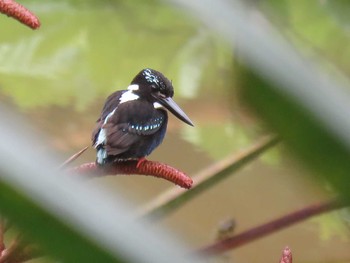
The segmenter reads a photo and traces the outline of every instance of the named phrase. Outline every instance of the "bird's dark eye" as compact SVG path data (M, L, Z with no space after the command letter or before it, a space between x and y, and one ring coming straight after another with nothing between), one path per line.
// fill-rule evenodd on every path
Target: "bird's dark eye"
M166 98L167 97L166 94L165 94L160 91L158 91L158 97L161 98Z
M152 84L151 86L152 90L155 90L153 91L158 90L158 87L156 85Z

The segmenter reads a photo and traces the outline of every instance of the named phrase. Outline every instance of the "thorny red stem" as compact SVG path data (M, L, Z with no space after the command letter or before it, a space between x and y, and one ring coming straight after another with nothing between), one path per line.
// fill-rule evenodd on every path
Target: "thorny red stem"
M129 160L131 161L115 162L115 163L103 166L99 166L94 163L86 163L79 166L71 169L74 172L80 175L92 177L96 177L110 175L117 175L124 174L131 175L133 174L151 176L164 179L169 181L183 188L190 189L193 183L192 179L182 172L168 165L158 162L153 161L145 160L140 163L136 160Z
M245 244L272 233L291 225L316 215L326 212L344 207L349 205L345 203L338 200L334 200L323 203L316 204L309 206L286 215L259 226L252 228L249 230L231 237L224 240L219 241L211 245L202 248L197 251L202 254L209 255L213 255L225 252L225 251L236 248Z
M33 29L36 29L40 27L40 22L36 15L31 12L26 8L13 0L0 0L0 13L6 14L6 15L15 19Z
M282 255L279 263L292 263L292 253L289 247L287 247L289 246L285 247L282 253Z

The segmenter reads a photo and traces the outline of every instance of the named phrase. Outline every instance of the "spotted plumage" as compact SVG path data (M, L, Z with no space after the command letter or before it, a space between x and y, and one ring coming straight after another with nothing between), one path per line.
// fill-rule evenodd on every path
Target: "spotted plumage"
M97 155L96 162L100 165L112 162L133 159L141 159L150 154L162 142L166 132L168 118L166 108L177 117L188 124L193 125L191 121L172 99L174 93L172 83L160 72L150 69L144 69L136 76L126 90L117 91L110 95L106 101L92 136L93 145L97 151Z

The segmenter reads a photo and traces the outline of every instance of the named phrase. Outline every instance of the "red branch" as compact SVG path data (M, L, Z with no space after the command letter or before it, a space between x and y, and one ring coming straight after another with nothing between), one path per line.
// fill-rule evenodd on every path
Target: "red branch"
M287 247L289 246L285 247L282 253L281 260L280 258L280 263L292 263L292 253L289 247Z
M236 248L245 244L272 233L291 225L316 215L326 212L344 207L348 205L343 202L337 200L333 200L328 202L312 205L296 211L266 223L234 236L205 247L201 248L197 252L207 255L212 255L222 253L228 250Z
M138 164L138 161L130 160L131 161L116 162L112 164L103 166L99 166L94 163L86 163L79 166L71 169L74 172L82 176L95 177L110 175L118 175L125 174L130 175L135 174L140 175L153 176L158 178L162 178L171 182L183 188L190 189L193 183L192 179L182 172L168 165L158 162L153 161L145 160Z
M33 29L36 29L40 27L40 22L36 15L31 12L26 8L20 4L19 4L13 0L0 0L0 13L6 14L7 16L11 17L28 26Z

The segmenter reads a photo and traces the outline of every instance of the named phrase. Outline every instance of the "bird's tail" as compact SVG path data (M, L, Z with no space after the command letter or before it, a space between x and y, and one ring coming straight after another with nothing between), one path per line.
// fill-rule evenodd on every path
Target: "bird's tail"
M104 149L102 145L98 146L97 147L97 152L96 163L100 165L102 165L106 163L107 157L107 153L106 149Z

